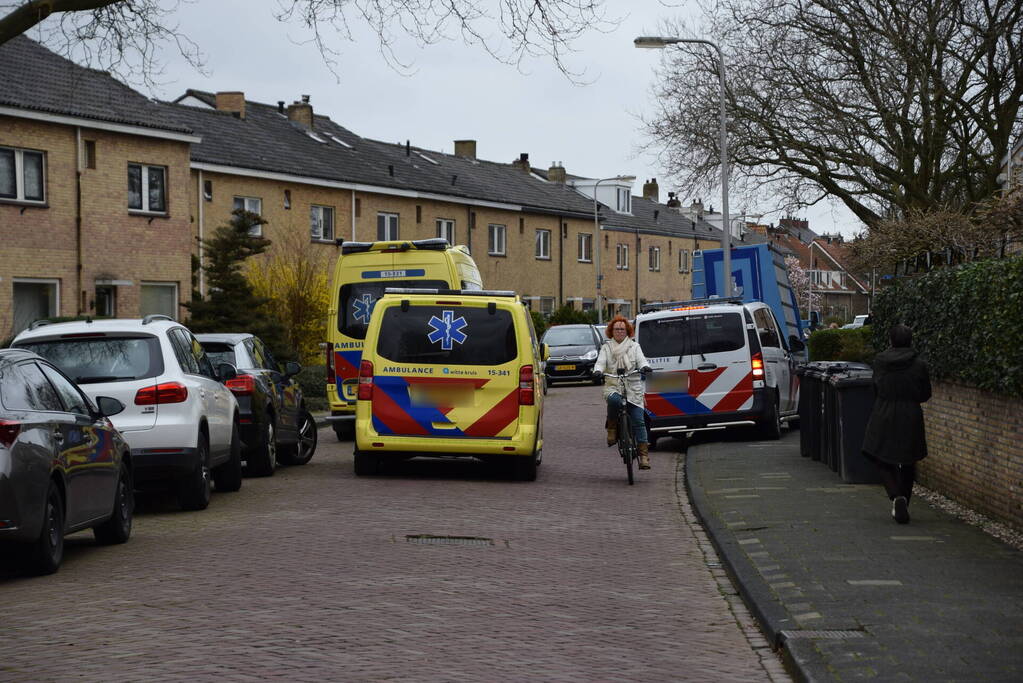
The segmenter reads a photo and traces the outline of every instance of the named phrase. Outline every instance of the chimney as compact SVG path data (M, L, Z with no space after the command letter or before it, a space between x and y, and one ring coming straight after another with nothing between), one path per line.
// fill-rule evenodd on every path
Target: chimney
M566 171L560 162L552 162L552 166L548 170L548 180L555 183L562 184L566 183Z
M512 165L518 168L528 174L531 173L531 167L529 161L529 157L528 153L521 153L519 159L512 162Z
M666 203L667 207L676 211L677 212L681 212L681 201L677 198L676 193L672 192L668 192L668 199Z
M701 200L693 200L691 206L691 212L698 218L702 218L704 208Z
M653 178L645 183L643 187L643 198L659 204L659 190L656 178Z
M457 156L475 160L476 158L476 140L454 140L454 154Z
M244 93L239 91L234 91L226 92L216 92L216 110L232 113L236 118L245 119L245 102Z
M309 101L309 95L302 95L302 101L293 103L287 107L287 115L290 120L295 122L308 129L312 129L313 125L313 109Z

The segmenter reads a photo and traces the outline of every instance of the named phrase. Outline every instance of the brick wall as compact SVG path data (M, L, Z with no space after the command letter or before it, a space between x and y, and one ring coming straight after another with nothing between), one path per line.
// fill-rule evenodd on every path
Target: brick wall
M1023 440L1023 420L1018 401L963 385L934 382L932 398L924 406L929 456L920 463L918 478L922 484L994 519L1023 530Z

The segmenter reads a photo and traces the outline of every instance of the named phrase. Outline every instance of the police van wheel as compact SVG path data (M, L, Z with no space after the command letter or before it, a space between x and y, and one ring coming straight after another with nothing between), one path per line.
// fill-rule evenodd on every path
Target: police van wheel
M354 452L354 472L356 476L371 476L379 473L379 462L377 456L359 451Z
M760 434L763 439L772 440L778 440L781 436L781 424L779 415L777 398L773 396L768 399L768 406L764 416L758 423Z

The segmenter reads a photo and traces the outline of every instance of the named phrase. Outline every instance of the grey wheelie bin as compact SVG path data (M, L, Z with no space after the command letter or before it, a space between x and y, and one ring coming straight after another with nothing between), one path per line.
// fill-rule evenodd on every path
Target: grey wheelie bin
M857 484L875 484L881 482L876 466L862 455L862 444L874 401L873 377L871 369L855 368L832 375L829 379L830 391L833 397L834 421L833 429L834 453L837 458L837 469L844 483Z
M827 379L830 373L847 368L849 363L838 361L813 361L802 366L800 393L800 440L801 454L814 460L827 463L826 453L828 433L825 409L825 391Z
M817 390L814 384L817 380L809 376L809 364L804 363L797 366L794 371L798 378L800 385L798 407L800 434L800 453L802 457L810 457L812 448L812 441L815 428L811 405L813 400L811 395Z

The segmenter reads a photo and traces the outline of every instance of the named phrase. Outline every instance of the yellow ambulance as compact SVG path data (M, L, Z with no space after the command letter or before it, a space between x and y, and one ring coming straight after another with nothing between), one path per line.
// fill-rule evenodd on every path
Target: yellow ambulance
M466 246L451 246L442 238L411 241L344 242L335 266L332 281L332 302L329 314L326 339L326 392L330 407L332 425L339 439L351 439L354 432L356 390L363 343L375 304L387 287L424 287L428 288L478 290L482 288L479 271Z
M520 298L512 292L453 290L390 289L378 302L365 338L358 379L355 462L356 475L375 474L386 461L417 457L473 457L506 468L515 479L534 481L542 455L543 395L541 366L547 351L537 338L530 313Z

